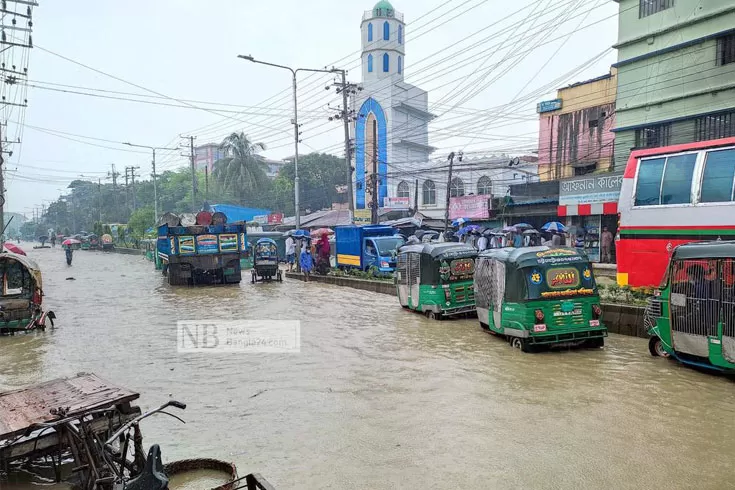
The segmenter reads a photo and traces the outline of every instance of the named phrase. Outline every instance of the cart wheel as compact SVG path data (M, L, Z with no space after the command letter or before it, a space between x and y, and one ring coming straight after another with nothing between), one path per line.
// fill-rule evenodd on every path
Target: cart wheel
M661 357L668 358L669 354L664 350L662 342L660 338L656 336L652 336L649 341L649 351L652 356L657 357Z

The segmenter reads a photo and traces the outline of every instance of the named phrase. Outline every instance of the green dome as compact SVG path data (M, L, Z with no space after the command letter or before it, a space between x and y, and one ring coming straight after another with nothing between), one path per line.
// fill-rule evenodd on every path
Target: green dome
M375 16L393 16L394 12L395 12L394 8L391 3L387 0L381 0L373 7L373 12Z

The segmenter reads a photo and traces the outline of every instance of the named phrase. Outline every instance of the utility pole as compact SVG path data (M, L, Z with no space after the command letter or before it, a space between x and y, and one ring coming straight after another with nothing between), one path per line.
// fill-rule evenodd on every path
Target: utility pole
M295 225L296 229L300 229L300 191L298 167L300 135L298 120L297 91L297 73L300 71L324 73L336 73L340 71L334 68L329 70L323 69L306 69L302 68L294 69L288 66L266 62L254 59L252 56L238 55L239 58L255 63L283 69L290 71L292 75L293 93L293 116L292 123L294 127L294 143L295 147L294 162L294 179Z
M21 121L23 108L27 107L27 99L20 97L20 102L16 102L13 95L22 94L19 90L12 94L13 87L19 87L27 83L27 61L29 57L26 51L33 47L32 34L33 23L32 18L32 8L38 5L37 0L3 0L1 8L0 29L2 33L0 40L0 52L6 53L6 60L10 60L9 66L3 62L0 71L3 75L2 93L0 93L0 108L13 107L19 107L20 113L14 118ZM10 135L9 131L2 132L2 126L7 126L7 121L0 123L0 251L4 249L5 227L6 226L4 213L5 201L5 155L11 157L13 152L5 149L5 144L20 144L20 139L13 141L3 139L3 133ZM20 66L15 66L16 60Z
M107 178L112 180L113 186L114 207L115 211L111 219L117 222L117 217L119 214L118 200L119 198L117 190L117 178L120 174L116 171L115 164L111 164L111 173L108 173ZM126 201L126 207L127 205L127 199Z
M195 162L195 157L194 144L195 136L180 136L183 138L189 140L188 142L190 151L188 155L181 155L188 157L190 161L192 181L192 211L197 213L197 196L198 190L196 169Z
M354 211L354 201L352 180L353 174L351 159L352 149L350 134L350 123L354 121L354 114L349 108L349 95L354 95L363 88L353 84L346 82L346 70L332 69L336 72L341 73L341 83L331 84L337 87L337 94L342 93L342 107L340 112L336 116L328 118L331 122L334 119L342 119L344 126L345 157L349 208L350 211Z
M209 172L208 166L209 165L205 166L205 200L208 200L208 170Z
M371 187L372 191L371 202L371 224L378 224L379 219L378 212L378 190L377 157L378 153L377 134L377 119L374 119L372 131L373 139L372 164Z
M451 187L453 168L455 153L451 152L448 157L449 165L448 177L446 189L446 201L445 218L444 235L446 240L446 235L448 230L449 220L450 197L451 195Z
M132 198L132 210L135 211L137 206L136 205L135 176L135 171L141 167L134 167L130 166L132 167L128 167L130 171L130 179Z
M130 167L125 167L125 181L126 205L126 209L128 209L129 205L129 173Z
M419 181L417 178L415 182L414 205L413 212L415 215L418 211L418 197L419 185Z
M123 143L128 146L148 149L152 150L152 173L154 196L154 217L157 225L158 219L158 210L157 187L156 162L156 150L165 150L176 151L180 149L178 148L157 147L142 145L135 144L128 142Z

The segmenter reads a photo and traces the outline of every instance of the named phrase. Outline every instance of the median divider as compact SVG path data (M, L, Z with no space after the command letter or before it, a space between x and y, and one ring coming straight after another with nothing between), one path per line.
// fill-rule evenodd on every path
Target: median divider
M115 247L111 249L104 252L107 252L130 255L145 255L145 250L141 249L129 248Z
M624 335L644 338L648 338L644 324L644 308L630 305L605 303L601 304L603 312L603 318L609 332ZM310 282L317 282L396 296L396 288L393 282L368 280L341 276L321 276L313 273L310 277ZM285 272L286 278L304 281L304 277L301 273Z

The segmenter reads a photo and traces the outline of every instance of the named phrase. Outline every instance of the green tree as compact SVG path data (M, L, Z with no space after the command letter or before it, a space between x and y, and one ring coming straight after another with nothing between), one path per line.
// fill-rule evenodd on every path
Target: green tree
M331 207L332 203L346 201L346 194L337 193L337 186L346 186L347 180L344 159L332 155L320 153L310 153L299 157L300 196L300 204L303 211L309 210L314 211ZM276 190L272 193L274 209L293 209L293 198L294 166L293 162L289 162L280 172L274 183Z
M214 167L213 176L225 192L237 197L239 203L243 205L256 203L258 193L262 196L269 185L264 162L258 157L257 152L265 149L265 145L261 143L252 143L243 132L234 132L223 140L220 146L226 156L216 162Z
M128 221L128 227L133 237L140 238L144 236L147 229L153 226L155 218L154 214L154 210L151 206L138 209L132 213Z

